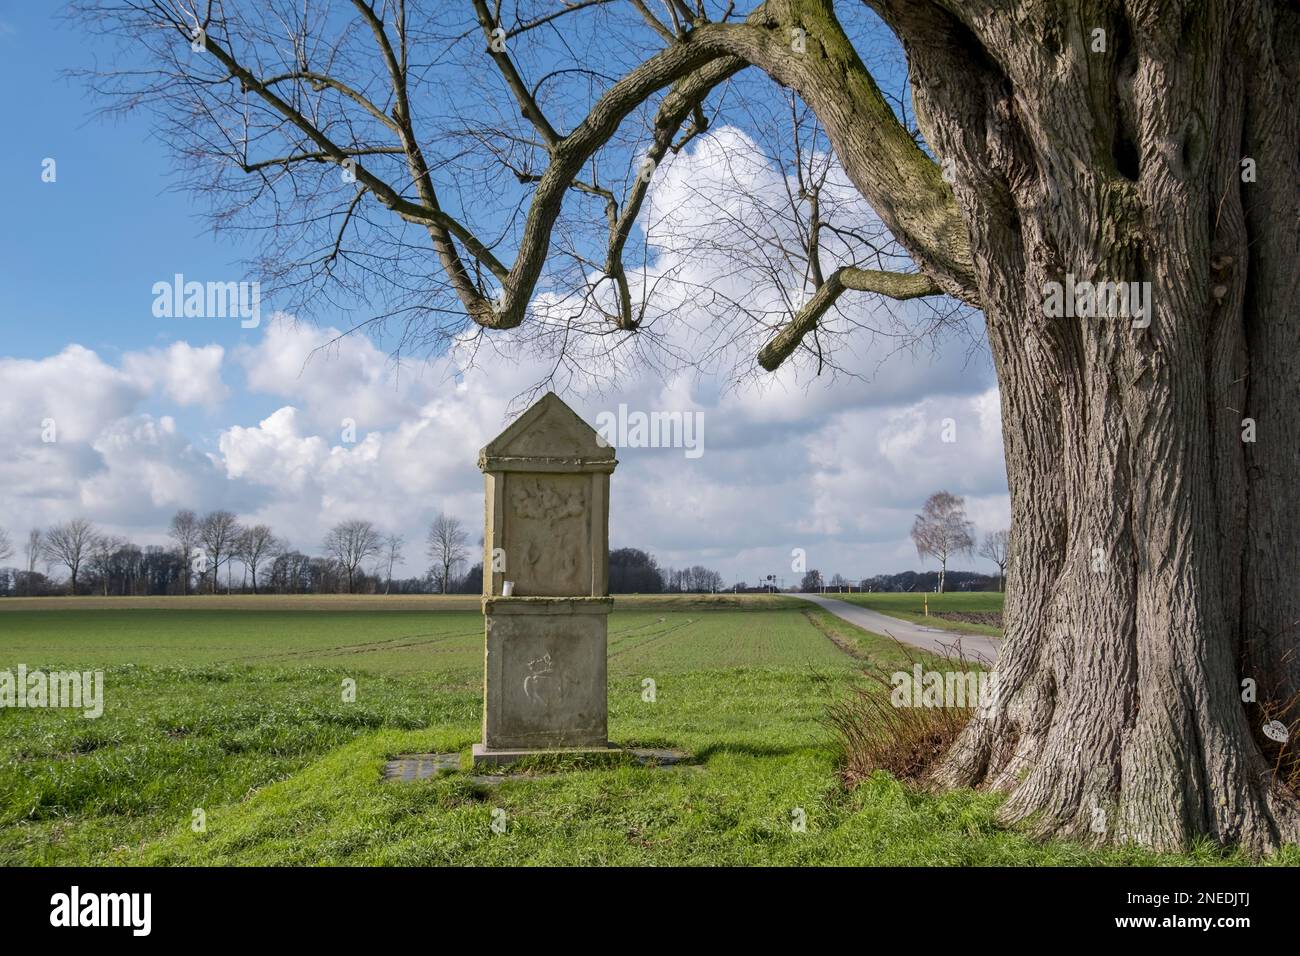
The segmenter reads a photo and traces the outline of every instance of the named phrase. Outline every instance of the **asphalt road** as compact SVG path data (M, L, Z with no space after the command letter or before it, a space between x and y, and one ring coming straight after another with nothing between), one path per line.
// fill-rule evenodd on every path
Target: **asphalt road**
M793 596L812 602L845 621L877 634L892 637L902 642L941 656L963 657L992 665L997 661L1000 641L990 636L967 634L898 619L868 608L819 594L799 593Z

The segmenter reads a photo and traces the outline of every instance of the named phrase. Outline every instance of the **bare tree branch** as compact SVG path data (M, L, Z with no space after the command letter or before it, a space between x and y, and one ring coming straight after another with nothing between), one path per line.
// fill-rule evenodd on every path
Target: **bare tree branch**
M769 371L774 370L797 349L804 337L816 328L818 321L835 302L843 292L849 289L877 293L898 300L941 294L941 290L931 277L917 273L896 273L844 267L834 271L788 324L762 348L758 355L759 364Z

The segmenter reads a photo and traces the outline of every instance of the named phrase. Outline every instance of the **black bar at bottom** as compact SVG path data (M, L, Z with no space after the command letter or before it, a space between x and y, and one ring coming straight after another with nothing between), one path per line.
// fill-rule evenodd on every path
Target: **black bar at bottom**
M1045 929L1062 941L1101 936L1186 937L1192 934L1224 942L1261 930L1279 932L1293 925L1294 873L1279 867L1148 869L676 869L213 869L0 869L0 921L7 945L34 935L113 939L128 946L153 940L211 945L229 941L323 943L333 948L351 939L373 947L437 946L461 936L493 946L522 932L535 943L557 933L552 942L600 939L600 931L672 934L674 925L689 936L712 929L730 934L768 933L784 920L794 920L800 933L844 935L865 942L883 935L914 938L998 928L1019 932Z

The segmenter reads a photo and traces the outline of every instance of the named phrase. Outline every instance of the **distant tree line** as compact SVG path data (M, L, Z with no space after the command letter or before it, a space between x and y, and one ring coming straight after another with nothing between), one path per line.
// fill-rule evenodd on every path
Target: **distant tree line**
M939 591L942 579L947 591L1000 591L1001 577L962 571L939 571L920 572L910 571L851 580L838 573L827 579L820 571L810 570L802 576L797 590L812 593L823 591L857 592L862 591L880 592ZM746 590L743 584L739 590Z
M728 589L721 574L716 571L698 565L682 569L660 568L655 558L645 551L635 548L622 548L610 552L609 561L609 591L614 594L701 593L710 593Z
M383 532L370 521L355 519L338 523L328 531L317 556L298 551L265 524L243 525L234 513L220 509L201 516L185 508L175 514L167 527L172 546L140 545L102 532L85 518L75 518L48 528L31 530L19 550L0 527L0 596L41 596L63 594L98 594L106 596L183 595L193 593L364 594L482 593L483 565L477 562L462 573L469 556L469 538L459 520L442 512L431 521L425 542L430 569L420 577L393 579L393 569L404 560L405 539L399 534ZM1004 530L986 534L977 552L998 567L998 576L947 570L948 558L973 552L976 543L960 497L939 491L927 501L912 530L919 556L938 559L939 571L902 573L852 580L836 573L828 578L815 568L804 573L797 588L803 591L985 591L1002 589L1009 550L1009 534ZM719 572L699 565L677 569L660 567L653 555L639 548L620 548L609 553L609 591L615 594L703 593L749 589L743 581L728 586ZM4 566L20 550L22 566Z
M935 571L919 572L908 571L889 575L878 575L858 581L855 589L880 592L937 591L939 586L940 572ZM967 591L999 591L1000 583L998 576L964 571L945 571L944 576L945 590L950 592Z
M182 508L168 524L169 545L137 545L127 539L104 533L86 518L74 518L47 528L31 530L21 548L16 548L6 529L0 528L0 596L48 596L66 594L93 594L110 596L184 595L194 593L332 594L337 593L481 593L482 562L461 573L467 560L467 536L456 518L440 513L430 525L427 552L432 565L426 575L395 580L392 570L403 561L404 537L385 533L368 521L356 519L338 523L327 532L318 555L298 551L265 524L242 524L234 513L220 509L203 515ZM7 565L20 549L21 566Z

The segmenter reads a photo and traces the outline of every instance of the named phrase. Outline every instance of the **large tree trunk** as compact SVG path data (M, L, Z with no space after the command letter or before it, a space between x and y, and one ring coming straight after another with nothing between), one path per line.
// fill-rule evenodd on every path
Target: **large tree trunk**
M928 16L927 29L905 35L926 134L949 167L970 237L1000 387L1013 518L1006 626L994 716L972 722L935 776L940 783L1006 789L1005 820L1030 822L1037 833L1135 841L1162 849L1181 849L1199 835L1264 851L1300 837L1295 796L1277 781L1257 739L1260 709L1243 705L1241 680L1253 677L1264 697L1285 698L1300 688L1300 598L1293 584L1300 551L1298 369L1297 215L1300 211L1296 9L1266 0L1235 5L1143 2L1077 4L1048 16L1022 4L1019 16L964 3L962 17L881 3L888 17ZM1053 318L1044 313L1044 282L1075 280L1150 282L1153 316L1148 329L1121 318ZM1258 182L1242 182L1242 157L1255 159ZM1255 419L1258 441L1243 442L1244 418ZM1091 50L1097 27L1106 30L1104 53Z

